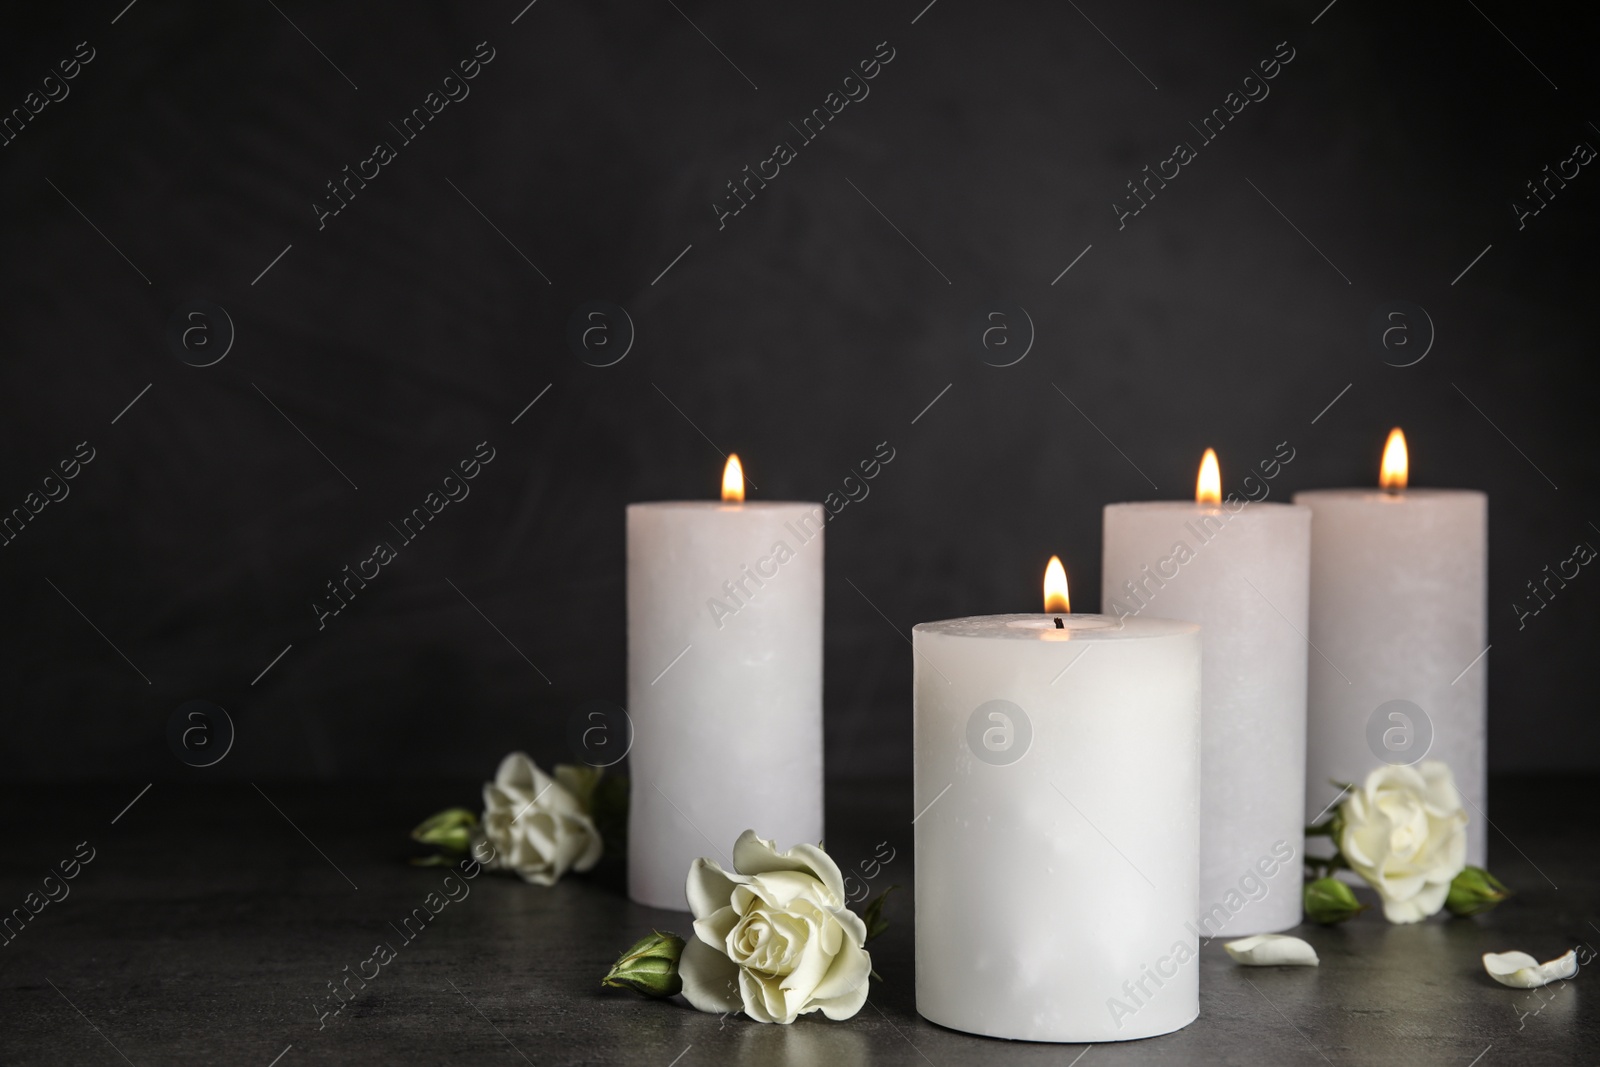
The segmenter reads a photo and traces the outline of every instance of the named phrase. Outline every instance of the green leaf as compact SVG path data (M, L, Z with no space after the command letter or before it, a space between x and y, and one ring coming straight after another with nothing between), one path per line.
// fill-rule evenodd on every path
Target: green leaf
M1453 880L1444 906L1454 915L1464 917L1486 913L1513 894L1508 888L1485 869L1467 865Z
M883 912L888 895L899 887L893 884L885 889L868 904L862 915L867 931L865 941L870 942L888 928L889 920L883 917Z
M601 981L602 986L629 989L648 997L663 998L677 994L683 988L678 966L685 943L683 938L669 932L654 931L624 951Z

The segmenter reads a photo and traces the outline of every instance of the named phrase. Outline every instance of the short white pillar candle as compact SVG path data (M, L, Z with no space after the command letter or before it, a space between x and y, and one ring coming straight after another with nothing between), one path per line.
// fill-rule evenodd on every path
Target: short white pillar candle
M1200 785L1200 643L1198 626L1184 622L1067 614L986 616L920 624L914 630L916 996L919 1014L940 1025L987 1036L1051 1042L1098 1042L1146 1037L1179 1029L1198 1015L1197 900Z

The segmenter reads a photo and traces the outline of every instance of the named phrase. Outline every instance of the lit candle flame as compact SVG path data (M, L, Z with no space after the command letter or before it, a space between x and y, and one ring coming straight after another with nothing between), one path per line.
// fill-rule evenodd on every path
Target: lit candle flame
M735 452L728 455L722 479L722 501L727 502L743 502L745 494L744 485L744 479L741 462Z
M1390 431L1382 457L1380 476L1380 487L1388 492L1397 493L1406 489L1408 477L1408 449L1402 431L1397 427Z
M1044 593L1044 613L1049 614L1064 614L1070 612L1070 606L1067 577L1059 557L1052 555L1046 569L1043 583Z
M1202 459L1197 479L1195 500L1199 504L1221 505L1221 483L1218 459L1214 449L1207 448Z

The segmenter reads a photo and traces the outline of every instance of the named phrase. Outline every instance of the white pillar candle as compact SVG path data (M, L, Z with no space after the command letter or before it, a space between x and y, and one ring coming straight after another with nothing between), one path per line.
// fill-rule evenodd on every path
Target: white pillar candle
M1340 793L1332 781L1360 783L1371 769L1385 762L1411 764L1426 758L1448 763L1469 811L1467 863L1485 864L1488 809L1486 792L1487 590L1487 496L1475 490L1405 489L1404 438L1394 431L1384 452L1389 490L1321 490L1296 493L1294 501L1313 510L1311 640L1317 651L1309 661L1307 817L1322 814Z
M914 628L915 850L916 997L919 1014L942 1026L993 1037L1054 1042L1098 1042L1146 1037L1179 1029L1198 1015L1197 897L1200 742L1200 640L1195 624L1142 618L1122 621L1095 615L1047 615L1000 615L920 624Z
M822 722L823 508L813 503L742 502L742 477L735 500L631 504L627 510L628 710L634 733L630 755L629 894L634 901L654 907L686 910L685 883L693 859L710 856L731 870L730 849L745 828L787 846L823 840Z
M1215 454L1207 450L1198 502L1172 501L1107 505L1104 512L1102 610L1109 614L1180 619L1201 624L1203 666L1201 844L1198 908L1203 934L1234 937L1284 930L1301 923L1306 729L1307 645L1311 512L1303 507L1230 497L1222 503ZM1276 474L1280 456L1262 469Z

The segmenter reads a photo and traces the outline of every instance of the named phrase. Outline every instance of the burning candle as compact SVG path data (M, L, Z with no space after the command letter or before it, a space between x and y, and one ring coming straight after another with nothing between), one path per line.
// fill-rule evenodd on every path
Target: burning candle
M1310 818L1325 812L1341 791L1333 782L1358 783L1379 763L1414 764L1425 757L1447 762L1470 812L1467 863L1483 866L1486 852L1487 497L1480 491L1407 488L1409 460L1404 434L1391 430L1380 466L1380 490L1322 490L1297 493L1293 498L1313 511L1310 640L1315 647L1309 670L1307 813Z
M647 906L686 910L685 881L692 860L709 855L731 870L729 851L740 833L750 828L784 846L823 840L822 735L823 507L814 503L745 502L742 466L731 454L724 469L722 501L639 503L627 507L627 598L629 713L633 728L628 876L630 898Z
M1065 572L1054 558L1046 572L1045 614L984 616L920 624L913 629L915 774L916 990L918 1012L937 1024L976 1034L1034 1041L1097 1042L1145 1037L1180 1029L1199 1014L1196 916L1200 796L1200 638L1196 624L1166 620L1070 614Z
M1205 450L1194 500L1112 504L1104 509L1102 609L1119 617L1135 615L1181 619L1201 624L1203 735L1199 917L1204 936L1239 936L1285 930L1301 922L1305 772L1308 603L1312 514L1304 507L1223 497L1216 452Z

